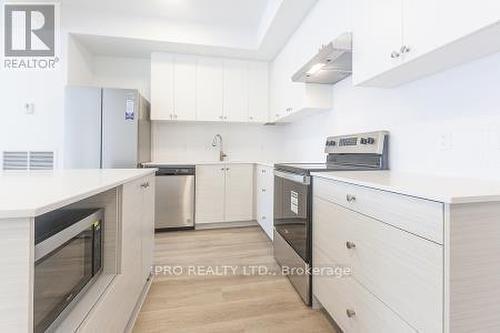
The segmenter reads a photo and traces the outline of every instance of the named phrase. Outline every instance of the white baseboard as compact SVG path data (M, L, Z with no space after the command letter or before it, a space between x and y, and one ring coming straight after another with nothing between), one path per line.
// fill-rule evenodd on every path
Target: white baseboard
M258 226L258 225L257 221L253 220L249 220L251 221L242 221L228 222L208 223L196 224L195 227L196 230L221 229L224 228L234 228L243 227Z

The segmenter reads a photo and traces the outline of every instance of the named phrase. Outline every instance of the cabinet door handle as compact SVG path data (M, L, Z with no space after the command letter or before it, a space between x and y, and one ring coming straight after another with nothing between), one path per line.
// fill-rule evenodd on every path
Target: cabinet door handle
M145 189L146 187L147 189L150 185L149 182L148 182L141 184L141 187Z
M227 118L227 116L222 117L224 118L225 121Z
M393 51L390 56L391 56L392 59L398 58L402 55L398 52L396 51Z
M219 169L222 171L223 171L226 169L224 168Z
M264 170L261 170L262 173L266 173L266 170L262 169Z
M356 244L350 241L347 241L346 244L346 248L350 250L356 248Z
M276 117L279 117L281 115L279 114L275 114Z
M400 50L400 53L403 54L409 53L411 49L406 45L403 45Z
M266 218L266 216L262 216L262 220L265 220Z
M219 119L223 119L223 118L222 114L220 117L219 115Z
M263 189L260 191L265 192L266 192L266 189Z
M248 118L251 120L255 119L251 116Z
M346 314L348 318L351 318L355 316L356 314L356 312L354 310L350 309L346 309Z
M348 194L346 196L346 201L350 203L356 201L356 197L354 195Z
M178 117L175 113L174 115L174 119L177 119Z

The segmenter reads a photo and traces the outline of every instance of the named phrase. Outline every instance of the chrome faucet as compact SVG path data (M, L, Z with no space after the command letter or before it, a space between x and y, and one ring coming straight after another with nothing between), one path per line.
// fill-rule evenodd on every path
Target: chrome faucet
M213 138L212 143L212 147L216 147L218 143L219 145L219 160L222 162L227 155L223 152L223 140L221 135L220 134L216 134Z

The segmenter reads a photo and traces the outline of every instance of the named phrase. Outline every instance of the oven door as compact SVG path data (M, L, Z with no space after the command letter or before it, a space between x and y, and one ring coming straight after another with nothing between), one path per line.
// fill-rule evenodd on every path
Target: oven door
M274 228L305 262L309 264L311 263L311 200L311 185L310 176L294 174L275 170L274 183Z
M101 269L102 250L101 227L102 220L96 220L95 215L81 221L45 240L35 246L34 293L34 332L43 332L56 322L60 315L71 308L70 304L74 304L75 299Z

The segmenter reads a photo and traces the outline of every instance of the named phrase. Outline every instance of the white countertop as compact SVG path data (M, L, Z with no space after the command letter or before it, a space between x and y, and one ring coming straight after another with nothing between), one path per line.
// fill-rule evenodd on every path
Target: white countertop
M70 170L19 172L18 171L0 172L0 219L9 218L34 217L86 198L148 175L154 173L155 169L98 169L94 170Z
M275 163L267 161L234 161L231 160L227 161L222 161L224 162L218 161L155 161L142 164L147 167L156 167L164 165L172 166L179 165L208 165L231 164L257 164L266 166L273 167Z
M462 178L442 177L418 174L402 173L397 173L390 171L339 171L335 172L328 172L312 173L313 177L335 180L378 189L398 193L451 204L500 201L500 182Z

